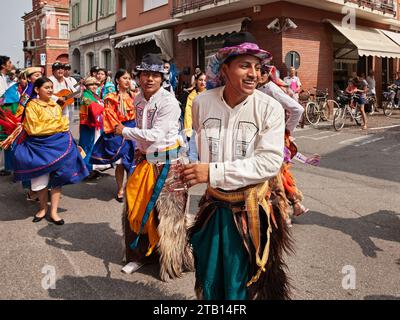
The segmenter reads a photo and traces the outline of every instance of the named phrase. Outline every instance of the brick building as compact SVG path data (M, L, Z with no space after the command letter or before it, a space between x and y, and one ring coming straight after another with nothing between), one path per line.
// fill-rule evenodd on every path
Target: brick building
M163 53L164 57L176 64L181 71L181 84L188 81L195 65L200 65L204 71L208 59L222 44L225 36L230 33L245 30L253 33L262 47L270 51L274 57L273 62L281 72L281 77L286 76L289 66L295 66L305 89L316 87L333 92L334 87L343 88L352 72L367 73L370 68L374 70L379 98L382 87L393 80L395 72L399 70L400 44L398 11L399 7L396 0L306 0L302 1L250 0L119 0L117 4L117 17L115 38L119 64L125 66L137 63L145 51L157 51ZM160 36L161 31L165 37Z
M23 43L23 47L25 60L25 67L32 66L43 66L47 75L51 75L51 66L54 61L59 60L66 64L69 60L68 52L69 32L69 0L32 0L32 11L23 16L25 32L25 39Z

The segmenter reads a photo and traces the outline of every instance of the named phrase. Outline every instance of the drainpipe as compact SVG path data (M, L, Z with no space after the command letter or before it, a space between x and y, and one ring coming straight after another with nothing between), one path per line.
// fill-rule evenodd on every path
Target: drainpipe
M96 3L96 20L95 27L95 31L98 31L98 14L99 4L99 0L97 0Z

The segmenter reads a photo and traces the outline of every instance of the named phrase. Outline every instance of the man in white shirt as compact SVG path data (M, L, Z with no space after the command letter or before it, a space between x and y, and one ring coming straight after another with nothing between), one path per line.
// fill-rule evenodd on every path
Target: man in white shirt
M188 193L186 188L177 188L176 184L181 162L179 151L180 142L179 127L180 108L177 99L162 87L163 75L167 72L164 68L162 59L156 54L146 54L143 58L142 63L136 68L140 85L140 93L135 96L134 102L136 114L136 128L130 128L120 125L116 126L116 133L121 135L126 139L136 141L137 152L136 157L136 169L128 179L126 187L127 211L123 218L126 249L126 259L129 263L122 269L128 272L134 272L146 262L145 257L150 255L154 250L159 257L161 279L166 281L170 278L180 277L184 270L193 270L192 256L186 238L186 217L185 212ZM147 233L147 237L139 237L141 233Z
M194 225L188 232L195 260L196 276L196 292L199 298L224 300L239 299L288 299L286 276L282 269L282 257L279 253L285 245L286 229L278 211L273 214L268 203L268 180L278 173L283 161L284 137L284 112L282 106L274 99L255 89L260 77L261 65L266 64L272 57L270 53L259 48L253 36L245 31L233 34L226 38L224 45L210 61L206 75L217 72L225 85L208 91L196 97L193 103L193 127L199 138L199 152L201 163L186 165L184 172L185 180L189 186L207 182L208 187ZM279 226L279 230L272 224L274 219ZM272 283L267 280L275 277L277 282Z
M73 103L65 106L65 101L66 101L65 97L58 97L56 94L62 90L66 89L72 92L76 92L77 90L71 82L70 80L64 77L64 72L65 66L60 62L56 61L52 66L52 74L49 78L53 83L54 94L52 97L53 100L63 107L63 115L69 118L70 123L71 127L73 123L73 110L74 112Z
M263 66L262 73L262 85L257 89L263 92L277 100L288 113L289 114L288 118L286 122L286 127L289 131L291 136L294 136L294 131L299 122L304 111L304 108L294 99L290 97L287 93L283 91L282 87L285 87L285 83L276 75L276 70L275 66Z

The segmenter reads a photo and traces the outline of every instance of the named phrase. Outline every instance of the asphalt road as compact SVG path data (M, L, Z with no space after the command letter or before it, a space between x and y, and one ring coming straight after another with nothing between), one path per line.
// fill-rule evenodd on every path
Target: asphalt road
M311 211L295 220L292 230L296 246L296 254L287 258L289 273L294 286L293 299L400 299L400 177L399 171L400 155L400 125L400 116L396 115L389 119L377 115L370 122L370 127L390 127L364 131L352 126L337 134L326 122L315 128L308 127L296 131L296 141L301 152L308 154L319 153L322 157L321 166L316 168L295 163L293 171L305 198L304 203ZM115 182L112 172L108 171L100 180L64 187L59 212L66 221L65 226L56 226L44 220L35 225L31 221L38 204L26 201L20 185L12 182L10 177L0 177L0 299L194 299L194 273L187 273L180 279L164 283L159 280L157 265L145 266L135 274L127 275L121 272L122 260L121 204L115 201ZM190 213L194 214L203 186L192 190ZM51 288L52 278L55 283Z

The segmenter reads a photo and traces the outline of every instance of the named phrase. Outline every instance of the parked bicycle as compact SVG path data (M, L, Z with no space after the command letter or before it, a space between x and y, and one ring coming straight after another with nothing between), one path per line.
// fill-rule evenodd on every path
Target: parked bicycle
M393 84L387 87L387 91L384 91L383 94L382 105L383 111L386 116L391 116L394 110L395 109L399 109L400 107L399 108L400 99L396 102L395 100L397 91L400 89L397 85Z
M328 89L323 90L319 90L314 88L316 90L315 99L307 102L305 109L305 115L307 120L311 125L315 126L321 121L319 120L327 121L329 117L329 113L333 113L335 109L339 107L338 103L334 100L328 98L329 94Z
M334 130L338 131L342 130L345 124L348 119L355 122L360 127L362 122L362 117L359 104L358 105L359 94L355 94L349 95L340 90L337 95L336 100L339 106L335 112L333 122Z

